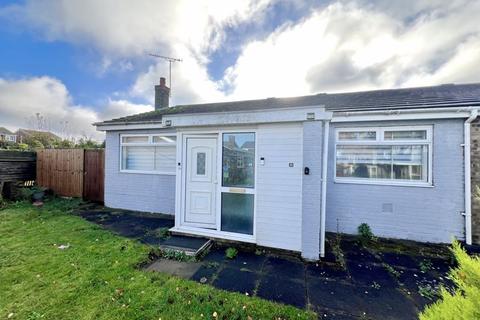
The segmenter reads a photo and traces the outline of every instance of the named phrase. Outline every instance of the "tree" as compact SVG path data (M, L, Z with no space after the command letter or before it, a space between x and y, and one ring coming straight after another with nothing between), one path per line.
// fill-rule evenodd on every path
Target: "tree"
M450 271L450 277L454 282L456 286L455 292L451 293L444 288L441 291L441 300L427 307L420 316L420 320L432 320L475 319L480 319L480 257L471 257L463 250L458 242L454 242L452 250L457 261L458 266Z
M79 139L80 140L76 143L75 147L78 148L91 149L95 149L102 148L102 144L96 141L86 137L83 137Z
M75 143L73 141L66 139L64 139L56 143L54 147L57 148L66 149L73 148L75 147Z
M32 139L34 140L30 140L28 144L31 147L29 148L36 149L44 149L45 147L45 145L40 141L36 139Z

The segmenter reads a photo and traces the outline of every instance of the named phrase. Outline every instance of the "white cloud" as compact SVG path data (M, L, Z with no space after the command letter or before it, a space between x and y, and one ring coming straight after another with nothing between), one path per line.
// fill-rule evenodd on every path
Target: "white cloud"
M383 12L369 7L363 8L354 3L335 3L314 13L296 25L287 25L270 35L267 39L250 43L244 49L236 64L227 72L227 77L234 89L231 97L238 98L297 95L324 91L344 91L394 87L412 85L431 85L445 82L480 81L480 74L472 73L480 63L479 47L480 26L476 18L480 13L480 2L463 3L457 1L425 11L425 6L420 6L419 11L411 11L410 15L416 16L415 20L408 22L395 18L388 12Z
M79 44L92 45L111 56L120 57L140 55L161 49L175 52L175 46L180 45L186 47L197 55L214 48L219 44L223 35L222 31L225 26L233 25L250 17L267 6L269 1L239 0L226 1L220 0L204 0L200 1L178 0L168 0L164 1L150 0L124 1L116 0L85 0L79 1L31 0L22 5L11 5L0 11L0 15L14 20L18 23L24 23L37 33L49 40L64 40Z
M312 11L298 22L283 24L265 38L245 43L236 62L226 70L224 79L215 82L210 78L207 68L212 51L219 48L224 40L226 27L233 28L243 22L261 20L274 6L270 4L281 0L191 1L116 1L112 0L58 1L38 0L0 10L0 15L9 17L30 27L46 39L66 41L95 48L104 56L99 63L100 73L112 68L131 70L134 66L129 59L151 59L150 65L143 70L138 70L138 75L128 91L111 95L127 99L129 95L144 98L147 103L153 103L153 85L157 83L159 77L168 75L168 63L147 57L145 53L152 52L181 57L184 61L173 65L173 104L279 96L299 95L327 91L344 91L440 84L446 82L469 82L480 81L480 73L475 72L480 64L480 25L477 20L480 13L480 1L456 0L428 0L392 2L374 0L336 1ZM104 116L121 108L128 109L129 102L125 100L99 113ZM308 8L308 0L297 5ZM225 87L230 88L227 93L221 90Z
M96 131L92 124L97 121L152 110L152 106L144 105L138 105L122 100L109 100L101 113L95 111L89 107L74 104L64 84L57 79L46 77L35 77L15 80L0 78L0 126L5 126L13 130L20 128L30 128L48 130L58 134L65 138L85 136L100 140L103 139L104 134ZM37 121L37 114L42 117L42 121Z
M97 116L99 120L107 120L124 116L129 115L151 111L154 109L151 105L139 104L135 104L130 102L126 100L115 100L109 99L106 106Z
M197 63L190 65L182 63L174 67L174 91L175 103L185 103L280 96L290 96L321 92L331 92L414 86L434 85L449 82L471 82L480 81L480 74L475 71L480 63L479 49L480 26L477 22L480 11L480 1L405 1L401 7L392 4L345 1L335 2L312 13L296 24L288 23L281 26L266 38L245 44L235 64L226 70L224 79L216 82L209 79L205 65ZM153 98L153 86L159 74L166 74L166 68L160 63L139 76L132 90L134 94ZM232 89L226 94L220 89L225 85Z
M181 0L158 1L154 0L123 1L115 0L84 0L80 1L28 0L24 4L8 6L0 10L0 16L10 20L15 24L31 30L38 36L50 41L67 41L77 45L97 49L103 57L98 63L97 75L101 75L110 70L131 70L132 66L128 59L148 59L153 62L147 70L139 75L129 93L153 102L153 85L158 82L158 76L168 76L167 62L146 56L150 52L182 58L183 62L174 66L174 97L176 102L188 103L205 99L214 99L223 97L218 84L211 82L206 69L209 54L221 44L224 37L224 29L250 19L260 20L271 0L203 0L199 1Z

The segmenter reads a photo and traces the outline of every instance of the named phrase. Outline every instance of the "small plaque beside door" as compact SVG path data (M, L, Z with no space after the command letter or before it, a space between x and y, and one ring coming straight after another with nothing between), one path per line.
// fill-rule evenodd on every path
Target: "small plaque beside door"
M244 193L246 192L245 188L229 188L229 192L234 193Z

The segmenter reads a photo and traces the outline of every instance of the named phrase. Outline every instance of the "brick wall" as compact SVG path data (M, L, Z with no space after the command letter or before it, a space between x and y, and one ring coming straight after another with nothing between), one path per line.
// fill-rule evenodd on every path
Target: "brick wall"
M464 119L447 119L445 120L427 120L355 123L334 123L330 133L328 181L327 192L327 219L326 223L327 231L336 232L337 228L341 233L356 234L358 225L362 223L368 223L375 235L382 237L414 240L425 242L450 243L453 237L464 240L465 220L462 214L464 210L464 169L463 165L464 151L462 146L463 138ZM398 186L340 183L334 182L335 170L335 129L339 127L380 126L413 126L416 125L433 125L433 188Z
M472 233L473 243L480 244L480 196L478 191L477 193L477 188L480 188L480 120L477 120L472 123L471 128L471 172L472 194Z

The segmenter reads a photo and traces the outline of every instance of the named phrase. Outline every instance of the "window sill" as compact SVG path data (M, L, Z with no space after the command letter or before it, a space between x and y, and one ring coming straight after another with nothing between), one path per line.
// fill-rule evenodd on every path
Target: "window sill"
M353 184L372 185L387 186L410 187L433 188L434 186L432 183L428 182L413 182L399 181L371 180L348 179L343 179L335 178L333 183L346 184Z
M175 172L171 172L153 171L149 171L131 170L121 170L118 172L122 173L133 174L139 174L158 175L170 175L175 176L176 174Z

